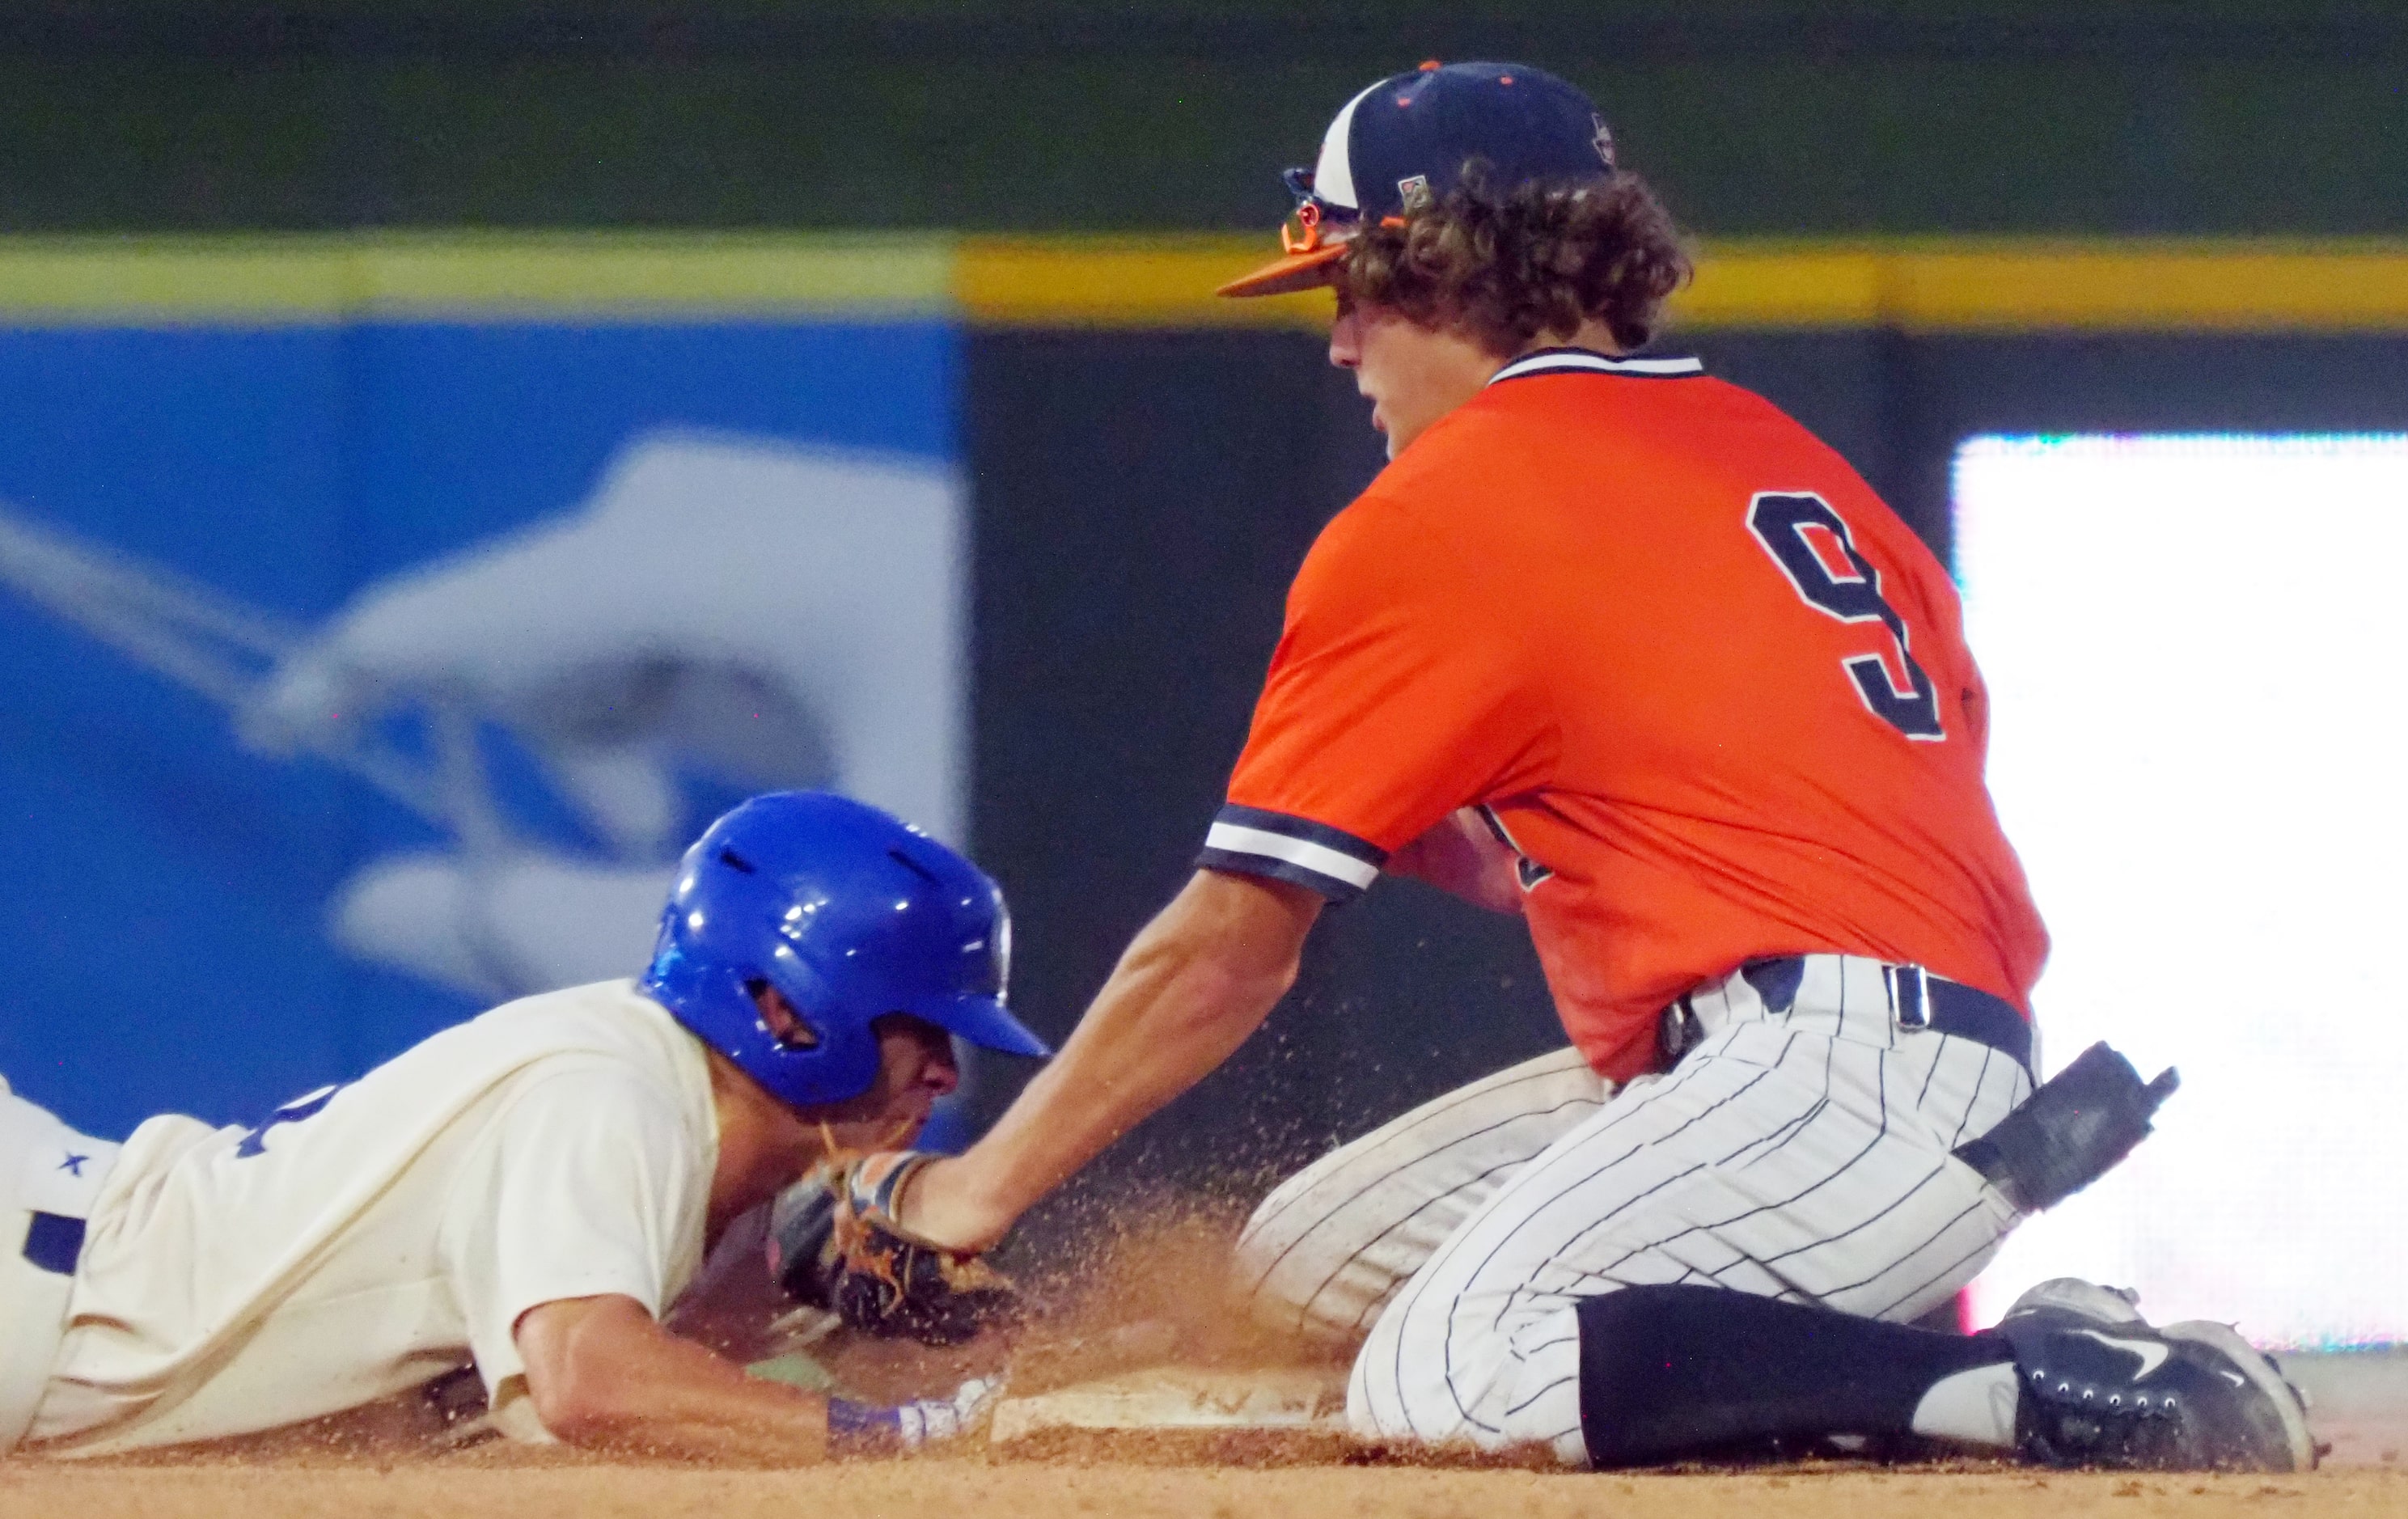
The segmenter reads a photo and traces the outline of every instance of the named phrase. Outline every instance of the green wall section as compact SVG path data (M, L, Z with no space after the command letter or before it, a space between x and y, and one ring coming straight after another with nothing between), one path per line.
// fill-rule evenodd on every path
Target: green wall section
M1728 0L1596 0L1589 4L1037 0L597 3L13 0L0 27L0 231L354 227L399 225L946 228L975 232L1267 227L1285 209L1272 171L1310 155L1327 115L1369 79L1425 57L1516 56L1563 71L1598 96L1634 164L1661 183L1683 218L1709 234L2114 233L2344 236L2408 230L2408 7L2309 0L2083 5L2065 0L1743 5Z

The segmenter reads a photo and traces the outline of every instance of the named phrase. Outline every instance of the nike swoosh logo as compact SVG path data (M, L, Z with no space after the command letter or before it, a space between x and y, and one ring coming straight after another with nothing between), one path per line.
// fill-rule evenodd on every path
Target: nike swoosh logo
M2171 1347L2159 1341L2129 1340L2113 1337L2096 1330L2085 1329L2076 1332L2110 1347L2140 1356L2142 1366L2134 1381L2146 1381L2171 1355Z

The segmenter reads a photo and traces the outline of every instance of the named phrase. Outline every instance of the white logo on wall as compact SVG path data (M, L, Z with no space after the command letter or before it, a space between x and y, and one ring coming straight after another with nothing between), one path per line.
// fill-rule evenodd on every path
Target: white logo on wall
M796 447L770 439L669 430L632 438L604 470L588 501L552 519L369 585L321 627L300 628L168 572L0 512L0 580L145 664L223 703L247 743L267 753L311 753L344 767L441 827L446 844L368 860L341 885L329 908L330 934L351 954L490 999L626 974L641 967L686 827L680 778L705 776L743 790L825 784L896 812L958 844L965 824L967 512L953 470L906 456ZM496 797L489 730L506 729L603 849L597 857L544 846L511 821Z

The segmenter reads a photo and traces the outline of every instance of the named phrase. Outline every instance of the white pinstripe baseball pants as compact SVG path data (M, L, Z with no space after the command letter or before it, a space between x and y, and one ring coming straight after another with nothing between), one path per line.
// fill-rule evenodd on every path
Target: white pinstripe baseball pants
M1898 1025L1879 961L1813 954L1790 1010L1772 1013L1740 974L1691 996L1707 1037L1669 1073L1612 1089L1572 1050L1537 1059L1432 1101L1301 1170L1263 1201L1239 1242L1240 1283L1262 1322L1338 1343L1369 1330L1349 1381L1349 1421L1364 1436L1500 1447L1545 1442L1570 1465L1584 1462L1578 1401L1578 1300L1630 1284L1700 1283L1885 1319L1908 1321L1946 1301L1983 1267L2017 1217L1998 1192L1948 1152L1988 1128L2030 1094L2029 1075L2011 1057L1975 1041Z

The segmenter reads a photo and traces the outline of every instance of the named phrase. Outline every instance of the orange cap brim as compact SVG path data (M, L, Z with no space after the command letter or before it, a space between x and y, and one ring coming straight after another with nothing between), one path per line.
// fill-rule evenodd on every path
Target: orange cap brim
M1348 251L1346 242L1332 242L1304 252L1288 254L1254 271L1219 287L1216 293L1220 296L1243 297L1287 294L1330 285L1336 270L1331 267Z

